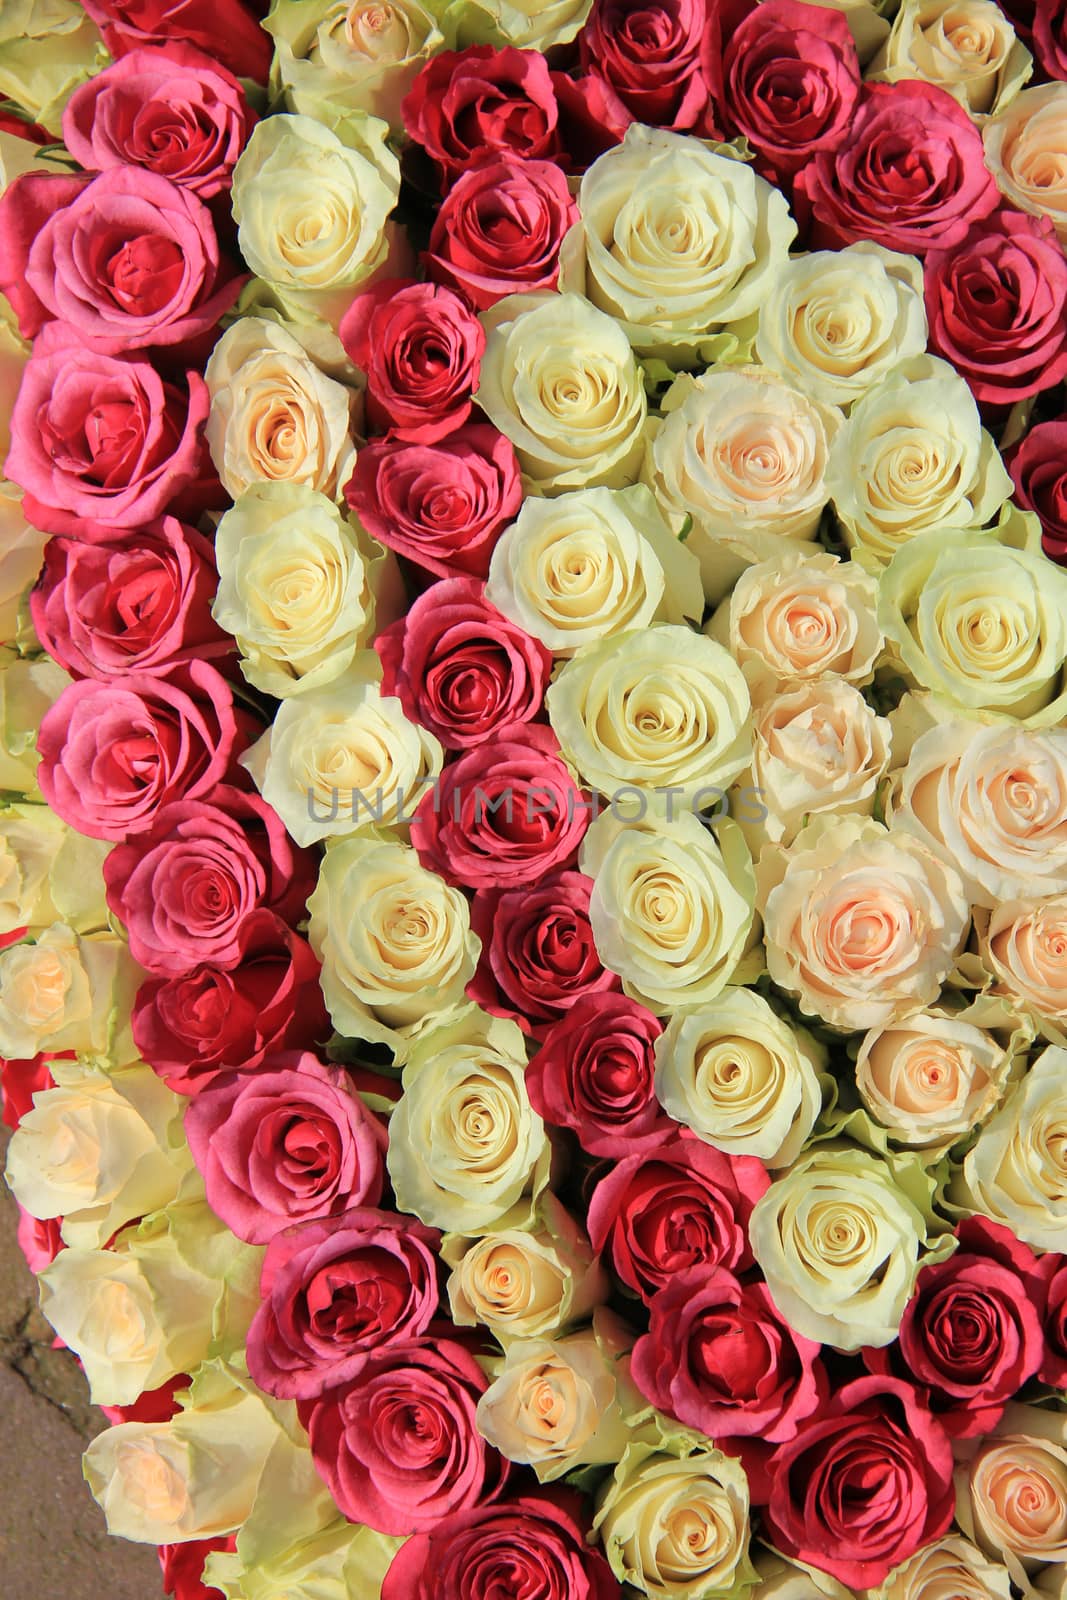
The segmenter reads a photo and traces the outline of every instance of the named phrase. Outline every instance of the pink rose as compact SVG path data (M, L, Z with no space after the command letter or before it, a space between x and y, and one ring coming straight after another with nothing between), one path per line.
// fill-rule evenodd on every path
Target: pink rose
M422 67L401 107L406 131L442 169L446 188L457 176L486 155L507 152L526 158L559 160L561 153L558 127L559 110L547 61L539 51L481 45L458 51L441 51Z
M118 59L147 45L168 45L187 42L223 64L231 73L266 84L272 57L272 42L259 25L260 6L244 0L84 0L84 9L100 29L111 54Z
M16 1232L16 1240L31 1272L36 1276L45 1270L65 1247L60 1232L63 1220L59 1217L43 1220L34 1218L19 1205ZM53 1342L58 1346L63 1343L57 1339Z
M239 1238L251 1244L264 1244L290 1224L333 1216L360 1205L376 1206L383 1191L385 1130L363 1103L343 1068L326 1065L309 1053L287 1053L272 1058L253 1071L220 1075L188 1104L184 1129L195 1161L205 1183L208 1204Z
M596 0L578 39L581 63L586 72L604 81L630 114L640 122L681 132L705 126L710 109L708 83L701 66L701 42L708 21L704 0Z
M417 1339L428 1331L438 1312L440 1289L436 1251L441 1236L413 1219L370 1208L356 1208L334 1218L302 1223L275 1235L268 1246L260 1281L261 1304L248 1331L247 1350L250 1375L263 1391L279 1397L309 1399L351 1382L379 1351Z
M227 775L242 741L244 718L238 721L230 688L210 664L194 661L165 675L130 673L118 683L84 679L69 685L45 715L38 736L38 783L51 809L77 831L95 838L118 840L153 829L159 810L173 801L204 797Z

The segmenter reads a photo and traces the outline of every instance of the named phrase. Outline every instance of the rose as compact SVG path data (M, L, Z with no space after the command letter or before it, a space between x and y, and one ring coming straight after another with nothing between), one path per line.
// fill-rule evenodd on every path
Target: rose
M64 1247L59 1232L59 1222L54 1219L43 1222L18 1206L18 1220L16 1226L16 1241L30 1271L36 1276L55 1259Z
M617 977L603 968L597 954L588 917L591 883L578 872L565 871L546 875L533 886L507 891L478 889L471 906L471 927L483 947L478 968L466 987L468 996L488 1012L516 1020L523 1031L537 1038L587 996L602 997L619 986Z
M868 84L862 90L846 144L836 151L817 153L796 175L796 197L801 208L809 207L813 218L812 241L818 248L835 247L862 239L875 239L890 250L921 255L929 248L949 249L962 239L972 224L992 211L997 203L996 186L977 149L981 138L967 113L945 90L924 82L907 81L894 84Z
M111 1039L112 1022L132 1000L136 974L124 943L111 933L96 933L80 937L64 924L55 923L27 941L10 944L0 953L0 1053L9 1058L28 1060L42 1051L100 1053L110 1048L120 1056L130 1037L120 1022L116 1041Z
M158 1550L164 1593L176 1600L206 1600L216 1600L221 1591L212 1592L205 1575L207 1562L215 1551L233 1554L236 1542L234 1534L213 1540L192 1540L182 1543L158 1546Z
M818 1074L825 1068L826 1053L811 1034L782 1020L763 997L746 988L727 989L710 1005L675 1013L655 1045L655 1093L668 1114L725 1154L754 1156L770 1167L785 1167L796 1159L812 1131L823 1100Z
M212 546L204 536L169 516L157 524L138 530L135 550L115 545L96 545L69 538L52 538L45 549L43 569L29 599L35 634L49 654L75 676L114 681L129 672L163 674L179 663L227 656L233 646L212 620L210 608L216 581Z
M49 806L76 830L95 838L119 840L151 830L161 807L178 799L195 800L208 794L230 771L242 725L238 721L229 687L210 664L194 661L167 674L125 673L120 684L88 678L69 685L41 722L38 743L41 759L37 778Z
M54 920L56 912L52 891L53 879L61 852L65 853L69 866L75 836L45 806L15 802L0 809L0 935L12 934L18 937L27 930L38 930ZM96 921L101 925L106 921L106 913Z
M966 0L962 8L943 0L907 0L894 20L892 32L871 65L870 77L875 81L924 80L947 90L971 113L980 116L999 110L1011 100L1029 76L1032 69L1029 54L1019 42L1009 19L988 0Z
M205 434L222 484L233 499L264 480L300 484L338 501L354 467L356 453L350 435L359 420L359 394L323 373L288 329L263 317L243 316L229 327L214 348L204 372L212 403Z
M414 852L398 842L369 837L339 840L329 847L323 859L316 888L309 900L309 939L322 964L323 993L334 1025L348 1036L389 1045L398 1064L404 1061L412 1039L464 1003L464 988L476 969L479 941L470 929L468 906L462 894L419 865Z
M958 1519L963 1530L989 1554L1005 1564L1014 1582L1024 1589L1031 1586L1030 1574L1038 1573L1045 1563L1062 1563L1067 1555L1067 1441L1061 1416L1028 1404L1011 1404L989 1438L983 1441L969 1463L958 1470Z
M511 443L495 429L484 424L469 424L436 445L417 446L387 439L370 441L358 454L354 475L345 489L347 501L370 535L424 569L441 577L486 576L492 547L523 501L517 460Z
M1067 1263L1062 1255L1049 1253L1042 1257L1036 1267L1043 1291L1040 1308L1043 1322L1044 1346L1038 1377L1041 1382L1058 1388L1062 1387L1067 1376Z
M134 7L125 0L90 0L84 8L100 27L109 50L118 59L147 45L185 41L218 60L235 75L266 82L270 60L270 45L260 29L253 7L238 0L223 0L221 5L211 0L142 0Z
M679 1273L652 1297L650 1330L637 1341L632 1358L632 1379L652 1406L715 1439L757 1437L772 1445L794 1438L803 1419L824 1408L828 1397L828 1382L818 1361L819 1345L795 1333L776 1312L765 1284L742 1284L728 1269L700 1267Z
M52 323L38 337L19 390L11 420L11 448L2 469L23 488L23 514L42 530L99 542L153 522L165 512L194 519L205 506L218 503L218 484L213 485L200 433L210 405L205 384L195 371L186 373L183 387L164 381L151 365L134 357L107 356L87 350L76 332Z
M1038 0L1035 9L1032 41L1037 58L1049 78L1063 81L1067 75L1067 33L1062 5L1056 0Z
M86 171L97 172L124 165L146 167L206 200L229 189L233 167L256 119L238 80L214 58L174 38L161 49L133 50L74 91L63 114L63 140L70 154Z
M702 610L698 565L694 556L675 538L645 485L615 491L597 488L557 496L551 500L527 498L513 526L506 529L494 550L485 592L487 600L558 656L570 657L583 645L660 620L678 623Z
M778 1448L771 1463L772 1499L764 1514L776 1547L857 1588L875 1587L900 1563L929 1541L946 1533L953 1519L952 1451L942 1428L908 1386L888 1378L869 1377L854 1380L839 1390L817 1417L803 1424L794 1440Z
M144 1059L176 1093L193 1096L222 1072L258 1067L268 1056L309 1046L327 1037L328 1023L319 986L319 965L310 948L277 914L262 908L245 916L236 934L237 959L231 968L203 962L172 976L149 979L139 988L132 1018L133 1039Z
M106 54L97 29L83 7L69 0L57 5L54 0L22 0L5 8L0 35L0 86L5 97L21 108L51 135L58 135L63 107L75 87L106 64ZM12 118L19 126L12 131L9 120L5 125L11 134L18 133L22 144L29 144L27 124L23 118Z
M1067 1065L1067 1051L1054 1045L1041 1052L1021 1081L1015 1084L965 1157L957 1188L970 1209L1006 1226L1021 1240L1036 1250L1056 1250L1062 1242L1062 1230L1067 1212L1067 1185L1064 1181L1062 1127L1067 1105L1064 1069Z
M434 282L446 284L461 293L477 311L486 310L507 294L555 289L558 276L560 247L566 231L580 216L563 174L555 162L522 159L509 154L484 158L459 178L446 195L436 215L425 260L427 274Z
M436 582L414 600L405 616L376 637L375 647L382 662L384 691L398 696L408 718L431 730L446 748L466 749L489 741L501 726L529 721L539 716L551 667L549 650L496 610L484 597L482 584L464 577Z
M562 669L545 694L548 716L565 755L586 783L609 797L621 788L666 790L692 801L715 786L729 784L744 768L750 756L749 695L743 674L723 646L685 627L658 623L638 633L624 632L583 647Z
M862 1040L856 1060L856 1088L866 1108L896 1142L919 1148L955 1140L981 1123L997 1104L1008 1062L1004 1051L992 1035L969 1023L919 1011L889 1025L870 1030Z
M45 716L71 682L68 674L44 654L35 660L21 658L6 651L8 658L0 675L0 781L10 798L31 797L36 801L39 796L37 777L39 762L37 741L41 724Z
M210 1555L203 1567L203 1583L215 1586L222 1583L236 1592L265 1586L264 1594L282 1584L289 1600L338 1600L355 1580L371 1587L378 1592L385 1573L402 1539L349 1523L338 1517L297 1544L271 1541L268 1555L247 1566L236 1551L235 1537L222 1547L223 1553ZM208 1589L206 1596L195 1590L190 1594L176 1593L173 1600L225 1600L221 1590ZM315 1490L320 1500L326 1501L326 1490L316 1483ZM179 1545L176 1550L195 1550L197 1546Z
M338 333L348 358L367 375L367 421L394 437L415 444L434 444L463 425L470 417L472 392L477 388L480 362L485 346L485 332L461 296L446 287L392 277L358 294L344 313Z
M892 834L869 818L815 818L785 857L781 880L761 894L768 968L774 982L796 997L803 1011L836 1028L850 1031L885 1024L918 1005L933 1004L963 942L969 923L968 904L958 874L923 844L903 834Z
M249 1329L247 1347L250 1375L263 1391L278 1396L308 1400L354 1380L377 1352L419 1338L428 1331L437 1311L438 1291L436 1249L438 1236L411 1219L368 1208L356 1208L333 1218L306 1222L275 1235L268 1244L260 1282L261 1303Z
M376 1205L382 1193L384 1131L359 1098L343 1068L325 1065L308 1052L272 1056L255 1070L220 1075L189 1102L185 1115L185 1135L205 1184L209 1205L240 1239L263 1245L292 1223L327 1218L360 1205Z
M1065 149L1064 110L1067 105L1067 89L1057 81L1023 90L1013 101L985 124L982 134L987 164L1004 196L1014 205L1034 215L1049 218L1062 244L1067 237L1067 185L1061 172Z
M209 799L179 798L159 808L135 845L120 843L103 864L109 907L125 926L134 958L152 974L177 979L202 962L230 970L241 959L243 923L261 906L294 923L302 913L309 886L309 863L290 845L280 820L258 796L222 783L212 789Z
M702 8L690 0L596 0L578 39L582 67L605 82L637 122L681 131L704 125L708 112L709 88L701 66L700 45L706 19Z
M1006 1569L991 1562L970 1542L958 1535L950 1534L922 1549L893 1571L879 1593L889 1600L962 1600L1010 1600L1010 1580Z
M755 348L761 363L823 403L847 408L899 365L925 352L927 331L922 298L922 272L914 257L894 253L873 242L863 241L832 251L815 251L796 257L781 267L761 302Z
M618 1278L647 1301L679 1274L690 1268L744 1270L753 1262L747 1231L753 1208L770 1184L762 1164L748 1156L725 1156L683 1130L678 1136L650 1151L625 1157L597 1183L589 1203L588 1224L591 1242L598 1253L607 1251Z
M411 824L411 839L423 863L450 883L474 890L485 888L512 889L538 880L550 871L571 866L587 825L586 805L560 755L556 739L550 730L535 723L499 728L494 742L468 751L446 766L435 790L421 799Z
M447 185L485 153L512 152L525 158L556 159L561 155L558 127L559 113L548 65L538 51L481 45L463 50L441 52L421 68L401 108L407 134L440 166Z
M1041 522L1043 551L1052 560L1063 564L1067 556L1067 471L1063 467L1064 452L1067 447L1067 425L1063 418L1050 422L1039 423L1030 429L1017 449L1013 451L1007 461L1015 487L1015 500L1022 507L1037 514Z
M489 330L476 401L495 426L512 441L528 487L533 492L550 495L572 488L623 488L637 480L646 412L646 393L625 332L614 320L573 293L554 295L509 295L484 316Z
M0 644L13 643L17 634L19 614L27 592L34 582L41 568L47 536L29 524L22 512L21 493L15 485L0 478ZM0 413L0 450L5 450L8 444L6 420ZM13 395L18 380L16 376L9 392ZM0 381L7 382L6 376L0 376Z
M545 1600L614 1600L618 1589L600 1552L589 1547L584 1538L580 1498L565 1491L556 1491L550 1494L528 1495L477 1507L442 1520L437 1526L406 1541L396 1555L382 1585L382 1600L490 1600L508 1584L525 1586L529 1593Z
M603 312L607 312L641 355L662 357L672 365L684 365L717 349L712 334L754 313L787 257L795 231L784 197L742 163L712 151L692 137L632 124L621 143L598 158L583 177L578 198L581 221L568 234L561 252L560 289L585 295Z
M1063 1022L1067 1017L1064 983L1067 978L1067 894L1029 902L1007 901L994 908L981 948L989 966L1014 1002L1046 1021Z

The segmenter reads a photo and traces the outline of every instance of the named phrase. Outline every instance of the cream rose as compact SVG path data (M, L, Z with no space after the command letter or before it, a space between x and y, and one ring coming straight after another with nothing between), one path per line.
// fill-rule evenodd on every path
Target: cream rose
M49 890L50 875L68 833L67 826L46 807L17 802L0 810L0 934L9 935L24 929L35 932L58 920Z
M485 593L490 603L559 656L571 656L584 645L659 621L682 623L687 617L698 623L704 609L698 562L670 530L647 486L637 485L620 491L597 488L577 491L548 500L529 498L494 548Z
M1011 203L1032 214L1049 217L1061 242L1067 245L1067 84L1056 81L1021 91L1008 106L984 125L983 136L986 163L1003 193Z
M0 1056L27 1060L42 1051L92 1053L118 1049L114 1035L118 1016L120 1037L129 1040L127 1017L141 974L130 958L125 941L107 932L80 937L64 925L56 922L33 938L0 951Z
M655 1045L655 1093L666 1113L698 1134L704 1141L729 1154L754 1156L773 1168L790 1165L800 1153L813 1128L823 1100L818 1075L826 1066L826 1051L808 1031L783 1021L762 996L748 988L724 990L711 1005L674 1013Z
M256 687L279 698L305 694L334 682L352 666L357 650L368 643L374 628L374 599L371 584L371 559L355 529L326 496L296 483L260 482L245 490L219 521L215 544L220 583L212 611L217 623L236 638L245 677Z
M37 737L44 715L72 680L66 672L48 657L33 659L17 656L13 650L0 649L0 790L16 795L40 798L36 783L38 762Z
M688 544L700 561L705 594L713 601L720 599L747 565L776 558L788 541L811 542L830 493L825 482L830 447L840 425L841 415L786 384L775 374L756 368L710 370L697 379L685 373L673 383L662 403L665 414L662 423L650 423L646 475L665 513L679 520L693 519Z
M567 234L560 255L560 289L581 294L619 323L639 354L682 366L713 357L718 343L712 336L724 326L753 316L786 264L796 230L784 196L739 159L715 152L696 138L633 123L621 142L592 162L581 182L578 198L581 219Z
M310 358L301 343L280 324L256 315L236 320L215 346L205 372L212 403L205 433L221 482L233 500L251 486L265 481L299 484L337 501L351 475L356 453L351 434L359 423L361 395L324 374Z
M548 5L539 0L452 0L445 12L445 25L457 28L459 45L490 43L543 51L554 45L572 41L588 17L593 0L549 0Z
M22 512L21 491L7 481L0 479L0 639L13 640L17 637L21 621L25 621L25 600L39 573L49 536L28 523ZM13 386L7 391L13 397L17 391L18 379L6 379L0 374L0 383L10 382ZM7 452L2 438L6 425L0 414L0 450ZM1 463L5 454L0 454Z
M1045 1022L1067 1024L1067 894L1036 901L1006 901L993 910L982 944L985 959L1010 998Z
M1009 1064L1005 1050L989 1032L947 1016L920 1012L887 1026L870 1030L861 1041L856 1062L856 1088L866 1108L897 1142L915 1148L950 1142L978 1126L992 1111L999 1100Z
M109 57L97 28L77 0L6 0L0 11L0 96L23 108L32 119L59 138L63 108L76 87L108 65Z
M1043 1051L1020 1082L1014 1086L966 1156L956 1190L961 1203L1009 1227L1021 1240L1039 1250L1060 1250L1067 1227L1067 1049L1051 1045Z
M876 1592L877 1600L1011 1600L1010 1576L1005 1568L991 1561L971 1542L957 1534L950 1534L922 1549L893 1571L885 1582Z
M514 445L529 491L545 495L598 486L620 489L636 482L642 457L646 399L641 376L623 330L609 317L575 294L533 294L507 296L483 316L488 332L476 400L489 419Z
M420 865L415 850L397 842L358 837L334 841L325 851L316 888L308 901L310 942L322 965L321 984L334 1027L345 1036L389 1045L398 1061L404 1061L411 1039L446 1013L465 1003L465 986L476 970L480 943L470 929L469 906L463 894Z
M623 787L674 791L698 808L722 798L723 788L741 772L749 758L749 694L743 674L724 647L684 626L657 624L643 631L616 635L584 648L567 663L547 691L546 707L562 751L586 783L609 797Z
M929 355L903 362L857 402L835 442L827 471L828 493L850 546L864 563L878 570L915 536L928 530L981 527L991 521L1012 491L1012 483L990 435L981 425L977 406L965 381L945 362Z
M1047 1564L1067 1562L1067 1424L1062 1413L1018 1403L1010 1405L990 1436L983 1439L970 1462L957 1468L957 1519L964 1531L991 1556L1005 1563L1011 1577L1024 1592L1034 1593L1029 1578Z
M993 0L903 0L889 37L866 74L871 81L895 82L917 78L949 92L975 116L999 111L1011 101L1032 73L1032 57L1016 36L1013 27Z
M850 1031L884 1025L916 1006L935 1002L968 930L970 911L956 872L916 839L889 831L869 818L815 818L782 861L768 862L761 895L768 970L774 982L796 997L802 1009L835 1027ZM784 868L778 881L767 887L780 866Z
M901 363L925 352L927 335L921 264L913 257L893 252L864 240L835 251L817 251L793 257L779 269L761 305L755 349L761 363L824 404L848 408Z

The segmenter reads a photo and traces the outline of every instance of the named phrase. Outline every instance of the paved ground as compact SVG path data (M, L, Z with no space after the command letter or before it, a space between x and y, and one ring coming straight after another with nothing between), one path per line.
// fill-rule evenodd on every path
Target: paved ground
M106 1422L89 1404L85 1380L71 1354L51 1348L51 1330L38 1311L35 1285L15 1240L16 1208L7 1187L0 1179L0 1600L162 1600L160 1572L154 1549L111 1538L81 1476L80 1457L86 1444ZM9 1131L0 1127L0 1171Z

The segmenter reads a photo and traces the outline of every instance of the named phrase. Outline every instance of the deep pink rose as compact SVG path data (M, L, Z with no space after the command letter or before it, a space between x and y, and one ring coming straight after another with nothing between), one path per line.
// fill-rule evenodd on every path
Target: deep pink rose
M1037 0L1033 18L1031 47L1041 67L1050 79L1067 81L1067 3L1063 0Z
M149 979L139 988L132 1016L133 1036L142 1057L176 1093L193 1096L222 1072L258 1067L268 1055L314 1046L327 1040L331 1031L320 989L320 964L308 944L275 912L257 908L242 920L235 936L236 960L231 968L203 963L170 977Z
M523 157L559 160L561 155L556 97L546 58L538 51L480 45L457 51L440 52L421 68L401 108L406 131L442 169L447 184L486 154L509 152Z
M248 951L241 938L244 923L258 909L267 908L294 925L302 918L314 875L311 857L293 846L278 815L258 794L219 784L206 799L189 799L165 806L153 818L151 827L132 844L121 844L105 859L104 872L109 907L127 929L132 956L149 972L166 977L184 977L202 963L226 969L235 967Z
M1040 1381L1058 1389L1067 1389L1067 1259L1061 1254L1049 1252L1038 1261L1038 1279L1042 1290L1040 1302L1043 1323L1044 1341L1041 1365L1037 1374Z
M471 927L482 943L479 967L467 987L467 996L492 1014L513 1018L525 1032L538 1039L579 1001L591 995L603 997L621 986L618 977L604 968L597 953L588 914L592 880L577 871L562 871L543 878L531 887L507 890L479 889L471 906Z
M175 1600L224 1600L222 1592L202 1582L203 1567L209 1554L214 1551L231 1551L235 1549L236 1535L230 1535L207 1540L194 1540L172 1545L158 1547L163 1593Z
M745 1270L753 1263L747 1233L752 1207L769 1186L767 1170L752 1157L724 1155L682 1129L677 1137L648 1152L626 1157L598 1183L590 1201L587 1224L595 1252L607 1251L620 1280L647 1300L687 1268Z
M527 1067L526 1084L532 1106L547 1123L572 1129L582 1147L592 1155L615 1159L645 1153L665 1143L679 1128L662 1110L654 1092L654 1043L663 1031L661 1022L638 1003L616 992L581 995L542 1036L541 1046Z
M43 1220L35 1218L18 1205L18 1220L16 1228L16 1240L31 1272L37 1275L53 1262L64 1246L60 1231L63 1219L59 1217Z
M225 503L202 436L211 401L203 377L190 369L183 387L163 378L149 363L134 356L110 356L88 350L74 330L52 322L41 331L25 369L11 419L11 447L2 471L25 491L21 507L28 521L43 531L70 535L92 542L109 540L154 522L166 512L195 521L203 509Z
M33 1106L33 1098L36 1093L56 1086L48 1064L57 1057L49 1052L27 1059L0 1059L0 1122L9 1128L16 1129L21 1119Z
M873 1376L857 1379L838 1390L817 1416L803 1423L795 1439L777 1448L771 1462L772 1494L764 1515L771 1543L781 1552L820 1569L856 1591L879 1586L892 1568L949 1530L954 1508L952 1448L942 1427L908 1385L890 1378Z
M523 495L518 464L510 442L489 424L469 424L434 445L414 445L391 439L374 439L359 451L353 476L345 488L346 500L372 537L438 577L487 576L492 550L504 529L517 515Z
M707 24L705 0L596 0L578 39L581 63L586 72L603 80L637 121L652 126L682 131L704 126L710 110L708 84L701 65L701 39Z
M302 1224L275 1235L268 1246L260 1281L261 1303L247 1336L249 1373L262 1390L279 1397L309 1399L351 1382L378 1351L417 1339L427 1331L437 1315L440 1292L437 1257L440 1235L414 1219L370 1208L356 1208L336 1217Z
M555 735L543 725L529 724L500 728L493 743L472 749L445 767L436 787L420 801L411 824L411 839L423 864L453 884L471 889L515 887L533 883L549 872L572 864L589 821L588 808L561 757Z
M475 579L459 578L435 583L414 601L405 616L380 634L374 644L383 666L383 693L398 696L409 719L430 730L446 748L463 749L487 742L503 725L529 721L540 714L552 664L551 652L504 616L484 598L483 585Z
M524 160L509 154L486 160L462 175L449 191L435 218L425 265L430 279L453 286L480 312L508 294L555 289L558 277L560 245L568 229L580 217L562 170L552 161Z
M190 45L173 40L161 48L134 50L74 90L63 113L63 141L74 159L89 172L119 166L140 166L185 187L205 201L230 187L232 171L257 119L238 80L224 66Z
M185 1131L195 1163L204 1179L208 1204L242 1241L262 1245L291 1224L333 1216L360 1205L376 1206L383 1193L385 1130L364 1105L343 1068L326 1064L310 1053L287 1053L271 1058L254 1071L220 1075L190 1102L185 1112Z
M233 642L212 619L211 608L218 582L210 540L170 516L137 532L136 542L104 546L64 537L53 538L46 545L43 570L29 600L35 633L47 652L73 676L113 679L131 672L160 673L188 660L225 658L233 654Z
M1031 428L1018 447L1005 457L1015 488L1014 499L1021 507L1036 514L1041 522L1043 551L1053 561L1067 565L1067 415L1051 421L1039 423Z
M947 250L929 251L924 262L926 308L929 327L929 348L949 361L969 385L978 402L1007 406L1059 383L1067 373L1067 263L1050 222L1004 207L976 224L962 241Z
M985 164L980 132L959 103L944 90L921 81L905 80L891 84L866 84L861 92L847 142L834 151L817 152L797 174L795 188L798 220L811 213L810 248L836 248L863 239L874 240L888 249L922 256L929 249L946 250L959 243L975 223L998 207L999 193Z
M713 1438L754 1437L775 1444L795 1438L800 1423L825 1405L829 1386L819 1358L820 1345L794 1332L776 1310L765 1282L743 1284L731 1271L701 1266L676 1275L652 1297L650 1330L638 1340L632 1355L632 1377L644 1397L659 1410Z
M366 403L368 424L398 439L417 444L434 444L462 426L469 418L486 340L484 329L463 299L447 287L408 280L387 279L356 295L342 318L338 334L349 358L367 375Z
M78 832L100 839L119 840L151 830L161 808L173 802L203 798L228 774L244 738L244 719L236 716L230 688L212 666L195 660L165 675L130 673L119 682L83 679L68 685L44 717L38 737L38 783L50 808Z
M435 1529L450 1514L471 1510L495 1498L508 1478L509 1466L479 1433L474 1412L489 1382L474 1355L454 1340L437 1339L386 1346L370 1355L353 1382L313 1399L298 1401L298 1414L308 1433L314 1463L344 1517L384 1533L400 1535Z
M235 74L266 84L272 57L272 40L260 27L255 6L238 0L84 0L84 9L97 24L112 55L118 59L147 45L169 45L174 42L191 44Z

